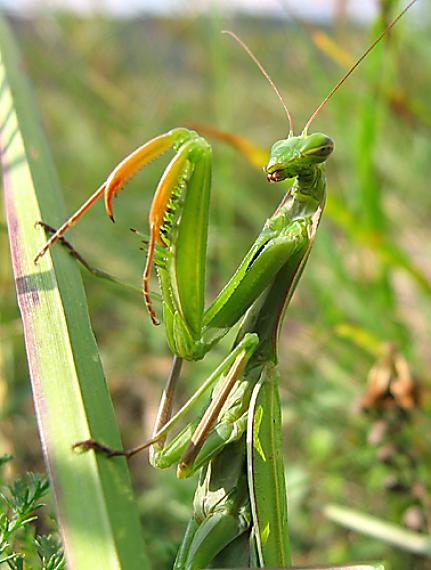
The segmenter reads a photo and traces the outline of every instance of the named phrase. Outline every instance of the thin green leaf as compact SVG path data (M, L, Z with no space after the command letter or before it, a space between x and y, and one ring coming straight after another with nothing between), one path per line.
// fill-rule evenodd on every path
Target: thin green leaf
M400 549L421 555L431 557L431 537L413 532L391 523L376 518L367 514L340 506L336 505L327 505L323 511L325 516L336 523L360 533L365 534L379 540L392 544Z
M63 219L64 213L53 164L35 114L33 99L23 74L23 69L11 36L4 22L0 22L0 114L2 127L0 137L6 207L18 300L22 316L35 405L45 458L48 466L64 540L68 568L82 570L99 568L141 570L148 568L141 536L138 513L134 503L126 464L123 459L108 460L91 453L76 455L70 449L74 442L95 436L111 446L120 447L120 438L88 317L85 299L78 269L68 255L61 251L49 253L36 268L32 258L45 239L43 231L33 226L41 218L57 224Z

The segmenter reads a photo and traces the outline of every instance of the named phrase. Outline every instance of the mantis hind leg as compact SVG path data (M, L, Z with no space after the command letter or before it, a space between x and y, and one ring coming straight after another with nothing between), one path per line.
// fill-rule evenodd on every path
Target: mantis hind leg
M177 473L178 478L189 477L207 463L216 455L222 452L227 445L238 440L246 430L246 398L242 397L246 383L240 380L244 369L257 347L258 343L258 335L248 333L178 412L157 431L153 436L150 460L154 467L163 469L179 462ZM215 383L224 373L225 375L218 384L210 404L199 421L188 424L168 445L164 445L165 436L177 421L195 404L199 397ZM229 407L229 398L233 393L238 401L234 410Z
M93 450L109 457L124 456L129 458L145 449L150 448L150 461L155 468L167 468L182 458L185 450L189 447L190 439L197 429L202 424L202 420L195 425L191 423L177 435L171 443L165 448L164 443L166 436L177 423L194 405L205 392L228 370L233 370L238 374L253 353L258 343L257 334L246 334L240 342L176 414L171 417L173 399L176 383L180 375L182 360L178 355L174 357L170 376L166 384L163 397L160 405L152 438L142 444L128 450L114 450L93 439L78 442L73 445L74 449L82 451ZM211 437L212 453L218 452L228 443L237 439L230 436L238 431L235 422L230 422L229 429L230 437L217 441L215 448ZM189 476L198 469L195 464L182 466L187 473L182 476ZM241 434L245 429L246 416L242 415L238 422L241 423ZM199 466L205 461L206 448L203 454L199 459ZM214 425L215 417L211 425Z
M195 570L207 567L217 559L221 562L221 556L225 563L230 549L234 548L235 542L242 537L248 541L248 537L251 520L251 515L245 470L245 441L242 437L241 440L231 445L209 463L202 472L194 499L194 514L188 526L174 565L174 570ZM237 557L234 563L237 566L239 561ZM242 547L241 554L245 553Z
M250 525L244 525L233 515L227 515L220 513L215 513L211 515L200 525L193 519L190 521L186 531L183 543L181 545L172 570L198 570L205 568L237 539L243 536L248 529ZM241 556L248 550L242 545L239 551ZM235 555L235 564L238 564L238 559ZM248 544L248 535L246 539Z
M115 275L97 267L88 262L82 254L64 237L60 236L58 239L59 243L64 247L71 257L77 261L81 266L93 276L126 288L142 296L142 287L125 282ZM57 233L57 229L46 223L41 221L36 224L44 229L47 234L54 235ZM156 301L160 301L160 295L152 291L151 295ZM146 250L146 242L143 240L144 247L141 249ZM136 234L141 235L135 230L131 230Z
M170 374L167 380L159 408L153 432L153 438L138 446L124 450L117 450L109 447L94 439L87 440L78 442L73 445L73 449L86 451L91 449L99 453L105 454L108 458L122 456L129 458L150 447L150 462L152 459L153 447L156 442L160 445L163 445L166 435L160 437L159 433L167 424L171 417L174 396L176 385L180 375L182 366L182 359L176 356L174 356Z
M142 289L138 286L127 283L118 278L114 275L109 273L90 264L72 244L61 235L58 239L59 243L66 249L70 256L74 259L87 271L93 276L127 288L137 293L142 294ZM57 233L57 229L50 225L40 220L37 225L43 228L47 234L54 235ZM157 294L153 294L153 297L158 298Z

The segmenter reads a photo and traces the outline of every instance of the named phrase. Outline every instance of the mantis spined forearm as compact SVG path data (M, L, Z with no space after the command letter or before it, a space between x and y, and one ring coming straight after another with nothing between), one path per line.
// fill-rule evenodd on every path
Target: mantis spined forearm
M331 138L322 133L307 134L317 113L355 68L355 64L312 115L299 137L294 135L292 119L283 100L290 127L289 136L274 143L265 169L267 180L272 183L293 179L293 185L263 228L227 284L211 304L205 309L205 269L211 177L211 149L207 141L195 131L183 128L174 129L147 142L123 160L83 207L58 230L36 256L36 262L59 239L100 196L104 196L107 213L113 220L112 197L136 171L169 150L173 155L157 187L150 211L148 252L143 277L144 298L151 320L158 323L149 285L152 267L156 267L162 298L163 321L169 346L175 357L171 376L165 389L152 439L143 446L127 451L109 450L95 441L83 442L82 446L100 450L110 455L132 455L143 447L151 446L150 458L153 465L162 468L178 463L178 477L186 477L201 469L192 518L175 563L177 569L204 568L230 553L244 536L251 539L251 558L258 567L290 565L286 499L280 441L280 409L278 397L277 340L284 314L308 258L324 206L326 189L325 163L335 147ZM172 418L171 414L176 382L180 374L182 360L200 360L240 320L241 326L230 353L203 385L202 391L216 385L210 403L200 419L188 425L171 442L166 442L167 433L195 403L194 397ZM261 488L266 488L270 497L268 504Z

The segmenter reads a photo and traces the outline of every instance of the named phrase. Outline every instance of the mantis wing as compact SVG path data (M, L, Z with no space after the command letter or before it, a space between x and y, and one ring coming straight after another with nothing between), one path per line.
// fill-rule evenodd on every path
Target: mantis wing
M255 542L259 567L288 567L291 563L287 514L287 501L284 474L281 439L281 417L278 387L279 374L274 364L270 362L263 370L260 380L254 388L250 404L247 433L247 463L248 479L253 521L253 538Z
M261 377L254 387L249 407L247 434L247 474L253 521L253 538L255 543L257 560L259 567L289 566L291 561L288 528L287 501L282 453L281 426L281 413L278 387L279 383L279 375L276 367L278 336L285 310L291 298L309 255L321 217L323 202L312 218L308 245L294 272L286 276L282 269L275 279L274 283L262 300L260 310L255 318L260 321L263 314L261 342L266 346L267 362L262 371ZM272 305L272 318L268 318L268 310Z

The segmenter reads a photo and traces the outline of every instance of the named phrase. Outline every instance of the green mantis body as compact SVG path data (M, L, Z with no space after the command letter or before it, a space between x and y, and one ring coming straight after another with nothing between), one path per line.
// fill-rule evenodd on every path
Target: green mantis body
M271 507L268 513L254 496L252 510L246 486L246 464L250 465L249 486L261 478L253 470L255 450L272 449L279 454L279 432L266 434L262 441L259 434L279 420L276 364L277 360L277 338L284 311L296 285L308 255L324 203L326 183L323 163L333 150L333 143L326 135L316 133L310 136L290 137L274 144L266 171L271 182L296 177L294 185L277 210L269 219L232 278L203 315L203 337L213 339L235 324L247 309L247 314L233 347L244 346L243 357L247 362L242 373L238 373L233 387L214 424L206 435L203 444L190 448L190 425L169 446L153 451L152 462L156 467L166 467L179 460L179 476L188 476L203 467L195 502L195 514L178 557L176 568L205 567L219 551L241 534L249 532L252 523L260 565L287 564L289 559L286 506L281 459L273 457L271 466L264 464L265 486L277 490L277 501L269 501ZM165 274L174 270L170 265L178 262L173 254L158 270L161 284L170 283ZM257 426L253 421L256 408L261 411ZM269 398L271 406L260 406L259 400ZM169 331L168 338L175 342L175 332ZM248 431L250 442L246 447L245 435ZM265 528L269 530L263 541L261 535ZM253 410L249 407L255 393ZM210 557L203 560L204 553Z
M130 155L132 166L123 161L102 187L109 214L111 197L118 189L118 179L125 179L135 167L137 154L140 165L171 147L176 151L159 185L153 204L153 216L150 220L150 249L144 279L147 283L153 255L163 298L163 320L169 345L175 357L172 377L161 404L150 451L150 460L155 467L162 468L178 463L178 477L186 477L203 468L194 505L194 515L179 552L175 568L203 568L238 537L253 535L253 555L259 567L289 563L286 505L279 435L280 414L277 387L277 340L280 323L308 255L324 203L326 183L323 164L334 148L330 138L320 133L292 136L274 143L266 170L269 183L294 178L294 184L274 214L270 217L229 282L208 308L204 309L205 267L211 168L211 149L207 142L194 131L176 129L154 139ZM245 314L245 318L231 352L205 384L205 390L224 374L201 420L189 425L166 446L164 440L167 432L190 406L186 405L174 418L170 419L175 383L180 372L182 359L195 360L202 358ZM275 491L269 509L259 502L260 493L251 490L262 484ZM254 467L267 450L272 450L270 462L261 461L258 476ZM71 223L67 222L56 234L60 237ZM158 201L164 203L161 213L154 205ZM146 300L151 315L151 300L148 294ZM47 247L57 238L54 234Z
M211 176L211 147L196 131L179 128L152 139L123 160L85 205L56 232L37 256L36 261L103 193L108 214L112 217L112 198L123 184L140 168L171 148L174 154L158 185L149 216L150 236L143 285L145 301L153 322L157 322L149 288L150 272L154 261L162 294L163 320L169 346L175 356L172 372L162 399L152 441L129 452L114 452L92 441L83 442L84 446L102 450L111 455L130 455L151 443L150 460L155 467L162 468L178 463L178 477L187 477L199 470L201 474L194 502L194 512L173 568L183 570L250 563L260 568L290 565L286 497L281 451L277 361L277 341L284 313L307 261L324 205L326 188L325 162L333 150L333 140L321 133L308 134L308 128L318 112L383 35L377 40L339 82L313 114L300 136L294 136L289 111L290 135L274 144L265 170L269 183L293 178L294 183L264 227L230 280L209 307L205 310L205 268ZM164 440L172 427L195 402L195 396L171 419L174 386L180 374L182 360L199 360L242 318L242 323L230 353L203 385L199 393L218 383L201 419L188 425L167 445ZM386 33L415 0L385 29Z
M176 355L176 376L179 371L181 359L195 360L203 357L220 338L247 313L230 355L225 359L212 379L212 383L226 373L209 407L200 421L187 427L165 447L162 437L183 412L168 422L171 413L173 386L161 407L150 456L153 465L162 468L178 462L178 476L186 477L203 468L195 502L194 515L179 553L175 568L199 568L207 566L215 556L240 535L248 536L253 528L256 558L260 567L270 564L286 564L289 560L287 533L286 501L280 452L279 429L267 432L264 427L279 423L276 364L278 331L285 307L290 299L308 255L324 203L326 183L323 164L334 148L331 139L320 133L289 137L274 143L266 170L268 181L273 182L294 178L295 183L276 211L266 222L260 234L228 283L208 309L204 310L205 265L211 161L209 144L193 131L177 129L161 136L170 141L175 153L162 180L169 195L161 231L163 242L155 247L154 256L163 297L163 320L170 348ZM259 492L250 500L250 484L260 480L275 491L276 510L265 508L259 514ZM252 468L254 449L274 449L273 456L258 477ZM154 144L159 145L159 137L143 146L145 154L153 152ZM260 409L258 425L253 422L255 414L251 409ZM268 399L272 404L261 405L259 399ZM251 442L246 446L246 433Z

